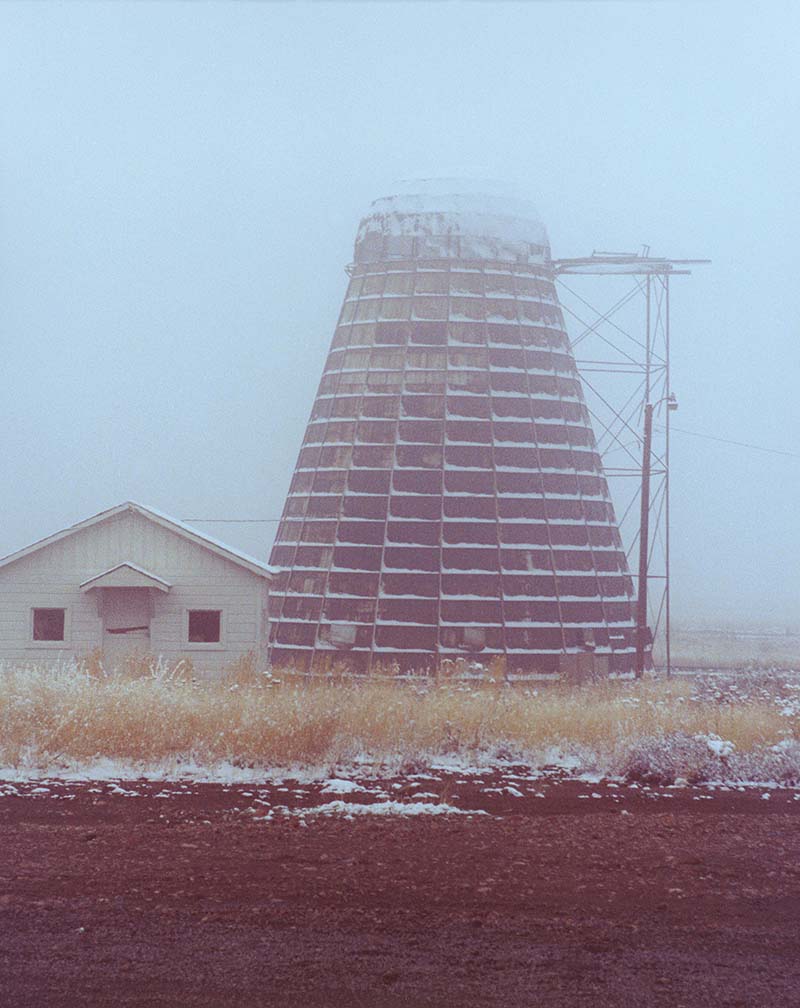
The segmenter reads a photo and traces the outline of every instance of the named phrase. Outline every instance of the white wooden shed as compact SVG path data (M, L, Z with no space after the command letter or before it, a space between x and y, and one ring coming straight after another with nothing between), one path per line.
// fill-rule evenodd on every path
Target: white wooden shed
M102 648L107 668L115 666L130 653L149 654L171 661L188 656L198 673L213 674L251 651L262 664L266 656L268 593L271 568L154 509L129 501L99 513L0 560L0 660L34 662L73 657L81 659Z

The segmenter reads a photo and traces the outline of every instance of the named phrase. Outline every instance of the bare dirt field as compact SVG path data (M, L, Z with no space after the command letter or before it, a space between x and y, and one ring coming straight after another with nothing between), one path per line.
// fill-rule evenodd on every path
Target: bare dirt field
M499 779L438 775L437 780L383 781L384 792L405 803L427 787L460 809L485 810L483 815L352 816L300 813L334 799L365 803L363 794L330 795L317 785L123 784L26 783L7 787L0 798L0 1004L9 1008L143 1006L297 1006L634 1006L776 1008L800 1003L800 803L795 790L628 787L549 778L538 784L510 772Z

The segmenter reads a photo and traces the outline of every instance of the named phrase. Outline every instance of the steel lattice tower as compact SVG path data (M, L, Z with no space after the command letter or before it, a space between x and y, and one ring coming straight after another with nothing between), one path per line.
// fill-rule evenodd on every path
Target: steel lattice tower
M432 669L444 657L506 655L508 671L564 672L589 653L603 670L630 669L633 649L632 583L558 299L546 232L530 203L479 193L464 194L442 184L375 201L358 229L348 288L286 502L270 562L280 569L271 594L271 653L273 663L322 670L340 657L358 671L383 666Z

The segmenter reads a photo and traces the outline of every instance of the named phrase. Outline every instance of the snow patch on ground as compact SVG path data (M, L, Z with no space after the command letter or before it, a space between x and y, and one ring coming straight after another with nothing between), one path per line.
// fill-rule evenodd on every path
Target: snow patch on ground
M302 810L294 814L309 815L342 815L348 818L358 815L395 816L437 815L488 815L485 811L463 809L443 803L437 804L426 802L401 802L389 800L381 802L366 804L351 803L340 800L335 800L319 806Z
M325 781L324 785L321 790L321 794L349 794L355 792L362 792L366 789L354 781L348 779L336 778L332 778Z

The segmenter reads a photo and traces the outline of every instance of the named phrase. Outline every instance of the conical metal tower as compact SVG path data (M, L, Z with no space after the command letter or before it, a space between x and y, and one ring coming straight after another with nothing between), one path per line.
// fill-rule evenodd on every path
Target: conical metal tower
M341 659L355 670L434 668L445 658L505 656L508 672L567 672L629 669L633 650L632 583L555 288L547 234L533 207L525 202L441 183L412 185L409 192L376 200L359 226L348 288L270 558L279 571L270 594L272 663L322 671Z

